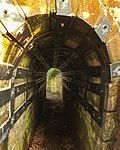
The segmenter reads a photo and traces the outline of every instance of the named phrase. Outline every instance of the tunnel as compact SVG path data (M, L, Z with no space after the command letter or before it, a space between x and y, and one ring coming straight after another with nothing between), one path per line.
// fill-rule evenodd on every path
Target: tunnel
M34 0L30 1L26 0L1 0L0 3L0 85L0 150L57 150L55 149L66 150L120 150L120 106L119 102L120 82L120 54L119 50L120 28L120 4L119 0L70 0ZM41 147L40 141L47 139ZM33 145L37 143L36 147Z

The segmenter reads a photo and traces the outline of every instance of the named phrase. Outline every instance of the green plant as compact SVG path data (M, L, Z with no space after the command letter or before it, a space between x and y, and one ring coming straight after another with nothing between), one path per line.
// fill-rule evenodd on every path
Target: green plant
M59 70L60 69L54 68L52 68L48 71L47 75L49 79L53 78L57 75L61 73Z

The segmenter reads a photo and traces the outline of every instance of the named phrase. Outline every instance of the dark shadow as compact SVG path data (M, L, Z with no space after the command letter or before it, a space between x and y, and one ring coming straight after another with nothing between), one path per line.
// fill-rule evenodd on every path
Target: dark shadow
M40 122L37 128L32 142L31 142L29 150L80 150L76 142L72 132L72 127L70 121L67 119L69 118L66 113L65 108L62 102L58 101L46 100L46 104L45 104L43 113L42 113Z

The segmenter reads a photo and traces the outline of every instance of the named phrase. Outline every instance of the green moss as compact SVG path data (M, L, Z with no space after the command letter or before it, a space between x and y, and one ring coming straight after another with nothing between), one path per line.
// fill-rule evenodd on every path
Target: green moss
M30 61L30 57L26 55L24 55L24 56L21 60L19 64L19 66L23 67L27 67L25 68L29 67Z
M56 68L51 68L47 73L46 77L47 76L46 94L46 98L51 99L60 99L58 100L62 99L62 75L60 70Z
M47 73L47 77L50 79L53 78L60 73L61 73L59 69L55 68L51 68Z

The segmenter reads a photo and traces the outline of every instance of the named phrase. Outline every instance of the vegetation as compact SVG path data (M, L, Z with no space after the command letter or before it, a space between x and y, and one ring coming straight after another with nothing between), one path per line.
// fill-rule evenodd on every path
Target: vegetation
M57 75L61 73L59 69L55 68L52 68L48 71L47 76L49 79L53 78Z
M51 68L47 73L47 77L46 92L46 98L49 99L58 100L62 100L62 75L60 70L56 68Z

